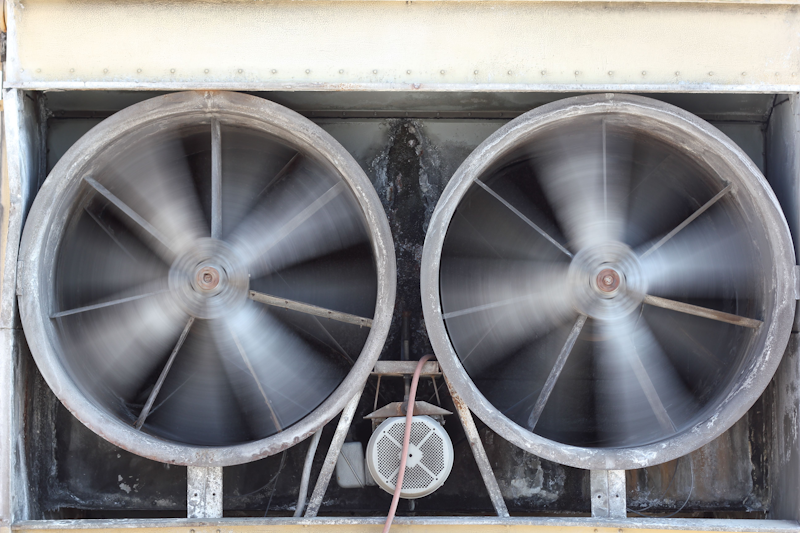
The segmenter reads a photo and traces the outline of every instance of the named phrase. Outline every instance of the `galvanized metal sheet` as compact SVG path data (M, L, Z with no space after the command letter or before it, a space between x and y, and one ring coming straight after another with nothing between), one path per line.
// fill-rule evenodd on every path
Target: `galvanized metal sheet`
M624 470L592 470L590 474L591 510L593 518L605 518L622 519L626 518L626 479Z
M800 13L797 6L780 3L700 3L496 2L394 2L390 1L308 2L196 1L132 0L120 3L109 0L17 0L9 9L7 85L22 88L136 88L140 89L219 88L294 90L569 91L579 90L783 92L800 90Z
M187 471L187 517L196 519L211 518L223 518L223 486L222 467L200 467L188 466Z

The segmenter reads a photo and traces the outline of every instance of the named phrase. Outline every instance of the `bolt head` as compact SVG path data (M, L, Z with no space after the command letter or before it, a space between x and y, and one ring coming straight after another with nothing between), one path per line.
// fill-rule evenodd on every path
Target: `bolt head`
M619 287L621 279L619 273L613 269L607 268L599 272L596 278L596 284L599 290L608 293L615 291Z
M197 286L203 290L213 290L220 284L220 273L215 267L206 266L198 270L196 277Z

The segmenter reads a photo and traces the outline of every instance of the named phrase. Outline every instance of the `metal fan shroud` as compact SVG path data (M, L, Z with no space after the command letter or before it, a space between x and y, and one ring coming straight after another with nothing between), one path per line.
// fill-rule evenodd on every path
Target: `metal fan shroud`
M433 214L424 248L421 285L426 323L437 358L454 387L473 411L498 434L531 453L570 466L589 469L634 469L674 459L705 445L732 426L760 396L778 366L790 333L795 303L794 253L785 219L768 184L754 164L730 139L702 120L671 105L636 96L606 94L570 98L537 108L502 127L469 156L448 184Z
M153 98L114 114L79 140L56 165L35 199L23 233L20 258L25 267L19 279L20 311L29 346L48 385L79 420L105 439L131 452L167 463L201 466L229 466L271 455L303 440L333 418L362 386L379 355L389 327L395 294L395 265L390 230L377 195L362 169L334 139L309 120L279 105L247 94L222 92L186 92Z

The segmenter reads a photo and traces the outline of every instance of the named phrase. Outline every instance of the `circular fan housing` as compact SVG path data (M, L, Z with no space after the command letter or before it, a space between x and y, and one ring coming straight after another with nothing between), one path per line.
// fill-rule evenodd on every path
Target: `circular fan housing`
M421 288L426 323L437 359L454 387L476 415L501 436L536 455L580 469L634 469L670 460L696 450L732 426L756 401L775 372L788 341L794 312L794 252L787 225L774 195L758 168L730 139L708 123L676 107L643 97L606 94L576 97L545 105L519 117L493 134L466 159L444 191L432 217L423 252Z
M75 143L57 164L36 197L26 223L21 246L20 311L28 343L44 378L65 406L90 429L124 449L162 462L207 466L223 466L250 461L279 452L319 430L361 389L380 352L390 324L395 288L395 266L390 231L380 201L362 169L336 141L312 122L281 106L251 95L223 92L187 92L156 97L130 107L104 121Z
M429 416L413 416L412 420L408 455L401 493L401 498L414 499L429 495L443 485L452 470L454 455L452 441L442 426ZM390 417L380 424L371 437L367 446L366 459L370 473L378 485L392 495L396 488L405 429L406 417Z

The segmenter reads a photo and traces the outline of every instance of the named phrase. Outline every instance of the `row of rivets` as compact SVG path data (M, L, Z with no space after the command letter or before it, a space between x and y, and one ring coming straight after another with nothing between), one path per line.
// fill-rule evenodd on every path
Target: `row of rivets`
M575 76L579 76L583 73L577 69L574 73ZM608 71L608 76L615 76L615 71ZM649 72L645 71L641 71L641 76L647 76ZM708 76L714 76L716 72L712 71L708 71ZM674 74L676 77L681 75L681 71L675 71ZM102 73L108 74L110 69L104 68ZM274 74L278 73L277 69L271 69L270 73ZM241 74L244 73L244 69L237 69L237 73ZM507 75L511 76L514 72L511 70L507 70ZM539 72L543 76L547 74L546 69ZM170 73L175 74L176 72L176 68L170 69ZM209 74L211 70L207 69L203 69L205 74ZM306 74L310 74L312 70L308 69L304 69ZM439 70L441 75L445 75L447 71L443 70ZM35 73L41 73L43 69L37 68ZM70 74L75 72L75 68L70 68L69 70ZM473 72L474 76L479 74L479 70L474 70ZM797 76L797 72L792 72L791 74L792 78ZM374 74L378 74L378 70L373 68L372 73ZM741 72L741 76L747 76L747 71ZM774 76L778 77L782 74L776 71ZM406 70L406 74L410 75L413 72L410 70ZM339 74L343 74L345 69L339 69ZM138 68L135 72L142 73L142 69ZM20 72L24 72L24 69L20 69Z

